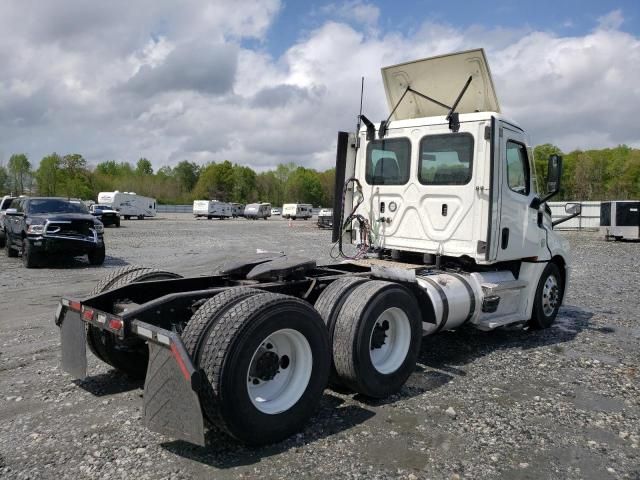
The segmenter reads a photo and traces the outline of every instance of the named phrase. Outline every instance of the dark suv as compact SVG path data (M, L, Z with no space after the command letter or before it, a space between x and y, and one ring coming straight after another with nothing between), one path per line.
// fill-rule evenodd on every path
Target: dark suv
M22 253L23 263L28 268L37 266L46 255L64 255L75 256L87 254L91 265L102 265L105 257L105 247L103 237L104 227L102 223L89 213L82 203L59 198L43 197L21 197L14 200L5 214L6 252L8 257L15 257Z

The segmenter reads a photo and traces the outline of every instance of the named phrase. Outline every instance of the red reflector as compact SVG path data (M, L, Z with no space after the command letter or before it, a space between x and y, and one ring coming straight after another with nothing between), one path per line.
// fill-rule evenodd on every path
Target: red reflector
M186 380L189 382L191 381L191 377L185 364L177 348L172 341L170 348L173 355L176 360L181 371Z
M69 308L72 310L76 311L80 311L81 309L81 303L77 301L70 301L69 304Z
M85 308L82 313L82 315L83 319L88 321L92 320L94 313L95 312L91 309Z
M113 330L121 330L123 326L123 321L119 319L115 318L111 318L109 321L109 328Z

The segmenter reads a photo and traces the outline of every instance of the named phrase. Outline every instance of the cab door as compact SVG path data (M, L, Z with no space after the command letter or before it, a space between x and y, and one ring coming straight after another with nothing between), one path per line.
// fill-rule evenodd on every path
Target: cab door
M500 154L496 160L499 164L499 174L500 206L499 223L496 235L497 251L496 260L503 261L538 256L544 244L544 230L537 225L538 210L530 207L532 201L536 195L533 179L533 161L526 146L524 134L520 129L504 122L498 122L499 128L498 142Z

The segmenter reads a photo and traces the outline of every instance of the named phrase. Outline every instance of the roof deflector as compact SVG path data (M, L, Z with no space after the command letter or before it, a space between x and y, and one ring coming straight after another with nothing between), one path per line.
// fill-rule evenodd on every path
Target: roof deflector
M453 104L470 77L471 81L466 91L455 108L455 113L469 113L481 111L501 112L486 57L483 49L476 49L447 55L434 57L383 68L382 73L388 105L392 112L391 119L397 120L444 115L449 115Z

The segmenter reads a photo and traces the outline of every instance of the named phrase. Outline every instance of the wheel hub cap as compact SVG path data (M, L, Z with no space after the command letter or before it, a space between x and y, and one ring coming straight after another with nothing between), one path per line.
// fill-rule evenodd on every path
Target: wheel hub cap
M280 360L279 356L275 353L271 351L266 351L258 358L255 367L255 376L264 381L270 380L274 378L278 372L278 369L280 364Z
M371 350L381 348L385 343L385 339L387 338L386 331L389 330L389 323L386 319L384 321L375 325L371 340Z
M560 291L559 287L556 277L552 275L547 278L544 285L542 299L542 303L543 311L546 316L551 316L559 304L560 298Z

